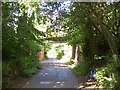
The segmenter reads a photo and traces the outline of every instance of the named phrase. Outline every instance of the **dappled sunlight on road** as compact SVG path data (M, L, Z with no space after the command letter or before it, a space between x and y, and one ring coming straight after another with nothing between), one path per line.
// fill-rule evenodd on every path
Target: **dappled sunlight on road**
M50 58L50 59L42 61L43 66L39 74L37 75L32 79L24 86L22 87L25 88L76 88L78 87L78 83L77 79L65 63L60 60L58 60L54 58Z

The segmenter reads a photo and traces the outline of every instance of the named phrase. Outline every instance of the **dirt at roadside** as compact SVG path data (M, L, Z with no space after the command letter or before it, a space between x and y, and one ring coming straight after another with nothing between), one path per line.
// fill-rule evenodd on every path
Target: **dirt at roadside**
M26 77L22 78L24 77L19 78L13 82L11 86L9 87L12 88L20 88L27 83L28 83L29 79L30 80L40 72L40 70L38 70L38 72L31 77Z
M19 88L23 86L23 85L27 83L27 81L28 81L32 78L20 78L16 80L15 80L11 86L10 88Z
M79 81L78 80L79 84L78 82L79 86L78 88L81 90L82 88L82 90L85 89L95 90L99 90L99 88L96 83L95 80L89 79L87 79L83 77L77 77Z

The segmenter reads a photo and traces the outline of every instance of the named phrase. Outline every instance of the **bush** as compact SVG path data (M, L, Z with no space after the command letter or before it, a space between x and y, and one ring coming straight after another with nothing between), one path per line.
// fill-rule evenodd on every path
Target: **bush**
M87 76L89 72L89 70L88 63L84 62L80 62L82 63L76 65L72 70L76 75L85 76Z
M3 78L2 83L2 88L5 88L10 86L11 82L10 78Z
M64 50L60 50L62 51L59 51L57 55L57 59L60 60L64 55Z
M74 61L71 60L69 61L65 64L70 65L74 64Z
M10 80L10 76L14 75L13 74L13 72L11 71L13 71L11 67L10 68L10 64L3 62L2 63L2 73L3 71L2 76L5 76L3 77L2 78L2 87L4 88L5 87L9 87L12 80Z
M115 74L114 72L115 76L115 81L117 82L114 83L114 87L116 90L120 90L120 58L119 58L117 63L118 64L114 65L115 69Z
M107 67L103 67L98 69L97 70L95 77L96 81L98 85L99 86L103 88L103 89L107 89L110 90L108 89L113 88L113 81L114 81L111 75L111 72L109 72Z
M120 74L120 70L119 72L120 67L120 63L116 63L110 62L112 63L108 63L105 67L98 68L95 76L96 81L98 85L99 86L103 88L103 89L107 89L108 90L112 88L114 88L114 90L119 90L120 88L120 84L119 86L120 82L120 76L119 78Z
M41 66L40 61L36 58L37 59L30 58L32 57L21 57L20 59L21 73L22 76L30 76L36 73L39 67L40 69ZM35 57L34 56L34 58L35 58Z
M37 68L33 67L35 68L27 69L23 70L23 75L27 77L29 77L33 75L37 72Z
M59 60L64 56L64 52L63 47L65 46L62 45L60 45L56 47L55 48L57 56L58 61Z
M3 61L2 64L3 64L2 67L3 76L2 77L2 84L3 86L1 87L5 88L10 86L14 80L15 80L20 77L27 77L31 76L37 72L37 70L41 68L41 65L39 60L37 60L34 56L34 60L32 57L28 56L24 57L26 56L20 56L18 59L14 60L15 59L8 61Z

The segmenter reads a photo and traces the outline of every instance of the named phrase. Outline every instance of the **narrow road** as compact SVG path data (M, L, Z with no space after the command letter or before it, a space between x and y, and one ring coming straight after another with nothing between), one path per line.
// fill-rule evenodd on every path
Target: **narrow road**
M78 84L77 78L74 75L71 71L67 66L67 65L64 64L66 63L59 60L57 60L53 58L52 58L44 61L42 61L43 67L40 71L40 73L39 73L22 87L23 88L76 88Z

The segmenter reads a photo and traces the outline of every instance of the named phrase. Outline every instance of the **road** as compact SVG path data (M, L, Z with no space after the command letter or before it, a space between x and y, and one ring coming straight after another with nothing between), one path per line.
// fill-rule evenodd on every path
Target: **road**
M26 83L27 84L22 87L23 88L74 88L78 87L78 82L76 77L75 76L67 66L66 64L65 66L65 62L52 58L47 60L42 61L43 66L39 73L29 81Z

